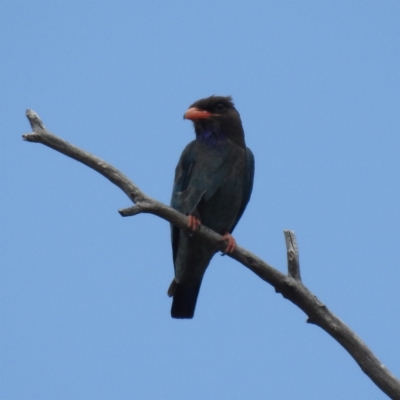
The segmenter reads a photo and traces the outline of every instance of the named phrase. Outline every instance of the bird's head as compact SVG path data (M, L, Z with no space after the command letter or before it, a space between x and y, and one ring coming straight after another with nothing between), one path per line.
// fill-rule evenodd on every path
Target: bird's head
M196 134L196 139L213 144L225 139L228 139L245 148L244 133L239 113L235 108L231 96L211 96L210 97L199 100L191 105L184 115L184 119L193 120Z

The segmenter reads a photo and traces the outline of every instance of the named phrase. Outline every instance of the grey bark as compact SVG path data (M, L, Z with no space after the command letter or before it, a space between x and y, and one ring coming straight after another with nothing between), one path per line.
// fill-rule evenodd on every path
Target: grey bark
M283 274L255 255L239 246L228 256L238 261L272 286L287 299L304 311L308 317L307 322L319 326L335 339L354 359L369 378L385 393L392 399L400 400L400 382L378 359L361 339L342 321L337 317L314 295L306 287L301 281L298 249L295 234L291 231L284 231L287 249L288 263L288 275ZM182 229L187 229L188 218L170 207L148 196L123 174L111 165L97 157L72 145L49 132L35 112L27 109L26 115L31 125L33 132L22 136L25 141L41 143L70 157L84 164L98 172L108 179L122 190L134 204L134 206L119 210L120 216L131 216L143 213L149 213L158 216ZM222 251L227 246L220 235L202 225L194 234L209 241Z

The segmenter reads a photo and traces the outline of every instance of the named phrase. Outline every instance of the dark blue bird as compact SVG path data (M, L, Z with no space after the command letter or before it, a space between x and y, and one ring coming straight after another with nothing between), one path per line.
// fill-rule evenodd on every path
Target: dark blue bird
M246 147L243 128L239 114L235 108L231 97L213 96L194 102L184 115L184 119L193 120L196 137L184 150L176 168L171 206L180 212L189 216L189 230L196 230L202 224L222 235L227 244L225 252L230 253L234 251L236 243L231 234L246 208L252 191L254 172L254 157L250 149ZM168 291L169 296L174 296L170 315L174 318L192 318L204 273L217 249L205 241L184 230L171 226L174 269L175 276Z

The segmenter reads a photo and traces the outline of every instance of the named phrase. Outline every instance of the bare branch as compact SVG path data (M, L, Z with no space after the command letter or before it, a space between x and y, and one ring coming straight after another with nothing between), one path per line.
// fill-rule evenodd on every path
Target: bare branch
M26 114L33 130L33 133L23 135L23 140L31 142L39 142L60 152L84 164L98 172L122 189L133 202L138 203L145 201L148 197L138 189L139 188L118 170L108 163L95 156L72 145L47 131L39 117L34 111L27 109Z
M296 237L294 231L284 230L284 233L287 250L288 268L288 275L297 280L301 281L301 278L299 262L299 255Z
M335 339L339 344L343 346L375 384L392 399L400 400L400 382L375 356L362 340L345 324L337 317L307 289L301 281L296 239L293 232L285 230L285 234L288 256L288 277L242 247L237 246L234 252L228 255L245 266L266 282L270 284L287 299L304 311L308 317L307 321L320 327ZM121 189L136 205L119 211L122 216L130 216L142 213L150 213L162 218L182 229L187 229L189 219L175 210L153 199L145 194L131 181L123 174L111 165L97 157L72 145L47 131L37 114L28 109L26 115L33 129L33 133L22 135L25 141L41 143L58 151L86 165L100 173ZM226 245L221 236L201 224L200 229L194 233L215 245L219 250L223 251Z

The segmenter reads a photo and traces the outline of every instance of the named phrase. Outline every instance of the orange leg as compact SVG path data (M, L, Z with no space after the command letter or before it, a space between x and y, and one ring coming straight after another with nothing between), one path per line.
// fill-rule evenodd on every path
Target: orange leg
M198 230L200 228L201 222L199 219L192 215L188 215L188 220L189 218L188 224L188 228L194 232Z
M225 251L226 254L233 253L236 248L236 241L233 236L229 233L228 232L223 235L223 241L227 241L228 242Z

